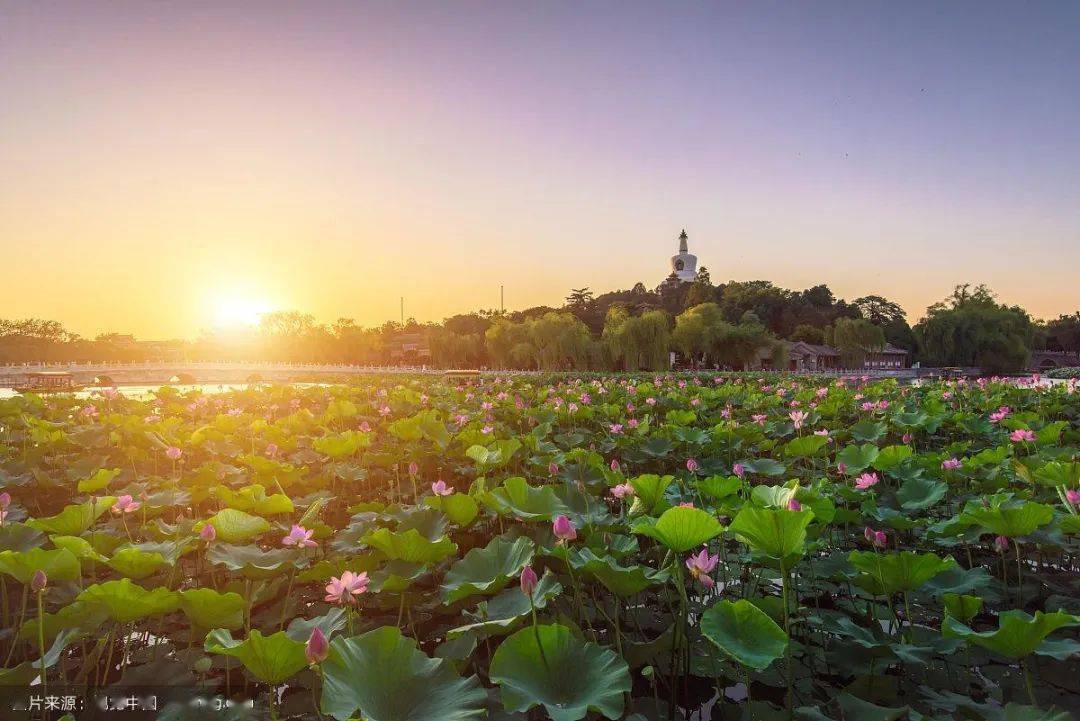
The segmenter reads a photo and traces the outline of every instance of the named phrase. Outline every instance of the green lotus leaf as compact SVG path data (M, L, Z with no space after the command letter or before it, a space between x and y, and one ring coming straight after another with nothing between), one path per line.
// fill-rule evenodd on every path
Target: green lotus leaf
M1071 535L1080 534L1080 515L1074 514L1068 514L1060 517L1058 525L1062 533Z
M848 560L861 573L855 580L856 584L870 592L879 595L890 595L894 593L915 591L934 576L956 565L955 560L950 556L941 558L931 553L918 554L910 551L895 553L883 553L871 551L852 551L848 556Z
M108 619L107 611L98 606L75 601L64 606L55 613L45 613L44 618L44 634L46 642L51 644L59 634L66 631L72 640L84 637L92 633ZM38 633L39 619L33 618L27 620L19 630L19 638L36 646L38 642Z
M171 612L178 609L180 605L180 594L165 588L159 587L149 591L125 578L92 585L88 587L77 596L77 600L100 606L107 611L111 620L124 623Z
M520 477L512 477L506 479L501 486L481 495L479 500L500 515L513 516L522 520L550 520L567 510L551 486L534 487L529 485L525 479Z
M23 523L15 522L9 517L0 527L0 550L24 551L41 546L44 542L46 536L42 532Z
M800 557L804 551L807 527L815 515L809 510L795 511L771 509L748 506L740 510L728 529L755 550L773 559L784 560L794 557Z
M484 548L472 549L461 559L453 564L447 572L442 585L443 602L450 604L475 594L491 595L499 591L527 565L531 562L534 551L533 541L526 537L520 537L512 542L498 536Z
M913 450L910 446L904 445L892 445L881 449L877 456L870 465L878 471L888 471L897 467L905 460L913 455Z
M663 510L667 505L664 499L664 493L674 480L674 476L666 475L647 474L632 478L628 481L635 491L633 509L630 515L638 515L643 514L652 515Z
M319 628L328 639L335 633L345 628L347 624L347 617L345 609L338 607L333 607L325 614L311 619L293 618L286 630L287 635L294 640L306 643L314 628Z
M638 564L627 567L620 566L614 558L606 555L598 556L587 548L581 548L573 561L574 568L595 579L616 595L625 598L636 595L649 587L666 583L669 574L665 571L657 571Z
M234 491L226 486L217 486L214 491L218 498L229 508L262 516L293 513L295 509L292 500L282 492L267 496L264 486L257 484L253 484Z
M899 721L907 716L910 710L909 706L899 707L886 707L877 705L857 697L844 691L837 698L837 702L841 708L843 721Z
M49 534L79 536L91 528L96 520L110 508L116 502L116 498L111 496L104 496L95 498L82 504L67 505L59 514L53 516L27 520L26 525Z
M618 719L624 711L624 694L631 689L631 680L627 663L611 650L576 638L568 627L555 624L524 627L505 639L499 646L491 660L489 676L492 682L500 686L504 708L509 712L524 713L541 704L552 721L577 721L593 711L609 719Z
M810 435L796 438L784 445L783 450L784 456L788 458L805 458L818 455L830 441L826 436Z
M982 609L983 601L982 597L951 593L945 593L943 596L943 601L945 608L947 614L962 622L967 623Z
M221 541L232 544L247 541L262 535L270 530L270 524L266 519L231 508L226 508L218 512L208 520L196 525L197 531L207 522L214 527L218 537Z
M0 551L0 572L11 576L21 583L28 584L37 570L44 571L49 581L75 581L81 576L81 567L78 559L71 551L64 549L46 550L39 547L26 551Z
M869 420L863 420L853 425L848 429L852 436L852 438L861 443L874 443L886 433L887 429L886 424Z
M417 580L427 573L427 563L414 563L397 559L388 562L370 575L372 584L378 592L399 593L406 590Z
M366 433L353 430L348 430L338 434L331 434L312 440L312 447L318 452L336 460L340 460L355 455L360 448L367 447L371 442L371 435Z
M304 643L292 639L282 630L270 636L264 636L257 630L251 630L247 639L240 641L234 640L227 629L215 629L207 635L204 645L205 652L231 656L238 659L252 676L265 683L278 685L308 666Z
M126 547L117 550L106 564L122 575L137 580L148 577L168 562L160 552L149 552L133 547Z
M947 615L942 624L942 633L947 637L956 637L983 647L1010 659L1021 659L1033 653L1048 635L1058 628L1080 625L1080 616L1058 611L1049 614L1038 611L1032 616L1023 611L1014 609L999 614L999 627L992 631L976 632L958 620Z
M936 504L945 497L948 487L946 483L919 476L911 478L903 482L896 495L897 499L901 502L901 508L908 510L923 510Z
M737 476L722 476L716 475L701 479L696 482L697 489L702 496L714 500L722 500L738 492L743 486L743 481Z
M86 539L74 536L68 536L54 535L49 538L57 548L62 548L67 550L74 554L80 561L85 560L100 562L104 562L106 558L95 550L92 544Z
M238 545L214 542L207 551L205 556L210 563L224 566L227 570L239 573L248 579L261 579L273 577L287 564L294 563L297 556L296 551L284 548L264 550L255 545Z
M9 687L13 686L28 687L41 676L41 670L50 668L58 662L65 649L74 638L74 634L64 631L57 636L44 656L32 662L24 662L13 668L0 669L0 687Z
M1036 655L1050 657L1060 661L1065 661L1080 655L1080 641L1070 638L1063 639L1048 639L1044 641L1038 646L1034 652Z
M714 515L698 508L680 507L668 508L657 521L649 517L641 518L633 524L632 529L635 534L649 536L677 553L683 553L699 546L723 532L723 526Z
M100 490L106 487L121 473L121 469L99 469L88 477L78 482L77 489L78 493L92 493Z
M382 627L359 636L332 639L329 656L321 665L324 685L321 700L321 711L340 721L347 721L357 715L369 721L459 721L486 717L483 706L486 695L475 677L461 678L447 659L431 659L417 648L413 640L403 636L397 628Z
M478 638L506 634L513 630L531 615L530 599L517 587L510 587L488 600L480 602L474 610L465 610L465 614L472 622L449 630L446 637L453 639L466 634L471 634ZM548 571L542 577L533 591L532 598L533 605L538 611L546 607L548 602L562 592L562 587L554 574Z
M869 467L876 459L879 453L878 447L870 442L862 445L847 445L836 457L836 461L845 465L847 474L853 474L858 473Z
M448 496L427 496L424 500L425 504L442 512L451 521L462 527L470 525L479 513L479 507L475 499L467 494L458 492Z
M220 629L234 630L244 626L244 614L247 604L243 597L237 593L232 592L220 593L210 588L187 589L181 592L180 607L189 620L196 626L203 629Z
M1035 480L1044 485L1053 486L1064 486L1068 488L1075 488L1080 486L1080 461L1051 461L1046 463L1034 473Z
M1039 527L1050 523L1053 519L1053 507L1036 502L1025 502L1019 505L1007 507L975 507L967 509L961 514L961 521L980 526L990 533L1009 538L1017 538L1029 535Z
M413 563L435 563L456 553L457 545L446 536L434 541L430 540L414 528L401 532L393 532L386 528L379 528L365 535L363 539L368 545L381 551L390 559L397 559Z
M741 599L735 602L722 600L705 611L701 618L700 624L702 633L728 656L744 666L762 671L784 654L789 639L782 628L769 616L748 600Z

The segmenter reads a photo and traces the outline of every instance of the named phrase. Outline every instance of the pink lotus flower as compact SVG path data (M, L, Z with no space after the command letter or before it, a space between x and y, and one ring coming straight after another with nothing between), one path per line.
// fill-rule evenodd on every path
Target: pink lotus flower
M863 473L856 479L855 484L859 490L866 490L877 484L880 480L876 473Z
M623 424L614 423L609 425L609 429L612 434L618 435L622 433L624 428Z
M793 422L795 430L801 429L805 422L809 417L809 413L802 411L791 411L788 415Z
M949 458L941 463L941 468L944 470L955 470L959 469L962 465L961 461L955 458Z
M692 577L700 582L707 588L711 588L716 584L709 575L717 565L719 558L719 554L709 556L708 547L703 547L699 553L686 559L685 563Z
M845 474L847 469L845 463L841 462L840 461L837 465L837 469L838 473L843 474Z
M1009 547L1009 538L1002 535L998 535L994 540L993 544L996 551L1003 553L1007 551Z
M266 445L265 451L266 455L271 458L276 457L279 451L279 448L277 444L271 442Z
M687 470L691 473L695 473L699 469L699 465L695 458L689 458L686 462L686 466Z
M1034 442L1036 439L1035 433L1029 429L1015 429L1010 435L1010 440L1014 442Z
M174 461L179 460L183 454L182 450L178 447L174 446L170 446L166 449L165 453L168 458Z
M312 538L315 531L306 529L299 525L293 524L289 533L281 539L281 544L288 547L293 546L300 548L316 547L318 544Z
M205 523L200 530L200 537L204 542L209 543L216 539L216 528L210 523Z
M793 511L801 511L802 507L801 503L795 498L791 498L787 505L788 510Z
M902 442L905 444L910 444L914 439L913 433L906 433L902 435Z
M619 484L613 487L609 492L612 497L616 499L621 499L633 496L635 491L632 485L628 483L622 483L624 484Z
M352 571L344 571L339 578L331 578L330 582L325 588L327 594L324 600L341 604L353 604L358 601L355 597L367 591L368 575L365 571L355 575Z
M815 431L812 433L816 436L828 437L830 432L826 429L820 429Z
M5 491L5 492L0 493L0 510L5 510L10 507L11 501L11 497L10 493Z
M1070 489L1065 492L1067 502L1072 505L1076 506L1080 506L1080 491Z
M549 475L553 476L558 474L559 470L558 464L553 461L549 462L548 469Z
M325 635L320 628L314 627L305 646L305 655L310 665L315 665L321 662L327 658L329 649L328 641Z
M111 512L116 515L129 514L137 510L142 505L138 502L133 500L133 496L129 494L125 494L120 496L111 508Z
M612 459L609 465L612 472L616 473L620 472L621 466L617 459Z
M522 593L531 598L532 595L538 583L538 578L536 573L531 566L526 566L522 571L520 577L520 586Z
M570 521L565 515L559 515L553 522L553 533L560 542L571 541L577 538L576 529Z
M735 463L732 468L733 474L741 479L745 477L745 467L740 463Z
M40 593L44 591L47 585L48 580L46 572L38 568L33 574L30 583L30 590L35 593Z
M751 417L754 423L760 426L764 426L768 415L762 414L753 414Z
M686 502L682 502L678 504L678 507L685 508L694 508L694 505L692 501L688 501Z
M453 487L447 485L444 481L440 479L431 484L432 493L438 496L448 496L454 493Z
M877 531L874 533L873 546L880 548L885 548L887 545L887 536L885 532L881 531Z
M990 414L989 419L991 423L997 423L1004 419L1012 410L1007 406L1000 406L997 411Z

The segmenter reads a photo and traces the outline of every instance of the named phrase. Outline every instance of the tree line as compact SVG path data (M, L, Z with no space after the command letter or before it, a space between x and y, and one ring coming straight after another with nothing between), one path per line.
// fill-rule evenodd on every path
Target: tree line
M731 282L714 286L705 267L694 282L684 283L670 278L653 291L638 283L633 288L596 295L588 288L573 289L560 307L539 306L516 312L481 311L452 316L439 323L389 322L377 327L364 327L345 317L326 325L305 312L279 311L264 315L257 329L238 335L205 334L193 341L139 342L129 335L107 333L86 340L56 322L34 319L0 322L0 362L58 361L255 360L367 364L423 364L449 368L477 367L557 370L659 370L668 368L672 350L686 366L738 369L753 366L763 357L771 357L773 367L785 367L786 340L829 345L840 349L843 367L859 367L865 354L890 344L910 351L911 359L929 366L977 366L990 373L1018 371L1026 366L1033 350L1058 350L1080 355L1080 311L1045 323L1033 319L1023 308L1002 304L986 286L958 285L947 298L929 307L924 317L912 327L899 304L873 294L849 302L836 298L825 284L794 292L765 281Z

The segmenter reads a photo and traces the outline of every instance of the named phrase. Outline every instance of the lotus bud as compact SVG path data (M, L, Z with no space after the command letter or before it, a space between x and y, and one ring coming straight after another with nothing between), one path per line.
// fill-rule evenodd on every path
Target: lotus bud
M613 459L610 463L610 468L612 472L618 473L621 467L617 459Z
M308 662L312 665L320 663L327 658L329 649L328 640L320 628L314 627L305 646L305 652Z
M1003 553L1007 551L1009 547L1009 538L1002 535L998 535L994 540L994 547L996 551Z
M732 468L733 474L740 478L740 479L744 478L745 473L745 469L743 465L739 463L735 463Z
M560 515L553 521L553 531L555 536L561 541L568 541L576 539L577 535L574 526L565 515Z
M11 496L7 491L0 493L0 510L6 509L10 506L11 502Z
M686 462L686 468L690 473L694 473L698 470L699 466L698 462L693 458L689 458Z
M47 575L43 570L39 569L34 572L30 582L30 588L33 592L38 593L44 591L47 585Z
M886 547L887 543L887 536L885 532L881 531L877 531L874 535L874 540L873 542L875 547L882 548Z
M864 538L868 541L873 541L874 535L874 530L868 526L864 528Z
M419 473L419 466L415 461L411 461L408 466L408 471L409 475L413 476L417 476Z
M531 566L526 566L522 571L520 577L520 586L522 593L531 598L534 591L538 583L538 578L536 573Z
M200 529L200 537L204 542L209 543L215 540L216 536L216 528L211 523L207 523Z
M559 472L559 468L558 464L552 461L548 466L549 475L555 476Z
M1066 491L1066 498L1069 504L1076 506L1080 506L1080 491L1071 489Z
M179 447L173 446L169 446L165 452L167 457L172 460L175 461L180 459L182 455L182 451Z
M793 498L789 500L787 507L789 511L801 511L802 507L801 503L797 499Z

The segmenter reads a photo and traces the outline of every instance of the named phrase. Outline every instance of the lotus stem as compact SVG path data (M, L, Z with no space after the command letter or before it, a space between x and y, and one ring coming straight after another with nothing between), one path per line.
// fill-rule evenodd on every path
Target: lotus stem
M43 599L44 593L44 589L37 591L38 627L38 639L40 658L41 677L43 688L43 695L48 696L47 673L45 659L46 651L44 637L44 604Z

